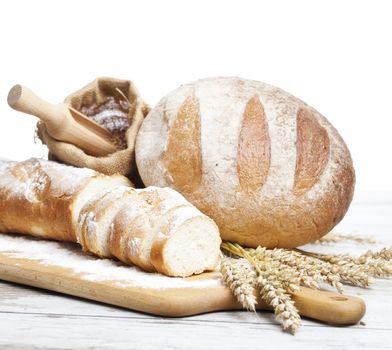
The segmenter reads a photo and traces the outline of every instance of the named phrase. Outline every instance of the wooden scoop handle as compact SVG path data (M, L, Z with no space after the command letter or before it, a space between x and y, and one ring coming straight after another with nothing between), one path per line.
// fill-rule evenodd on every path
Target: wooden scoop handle
M26 87L19 85L15 85L9 92L7 101L8 101L9 106L18 111L33 115L39 118L45 122L49 124L54 123L58 125L62 123L65 117L61 109L60 110L58 105L51 104L43 100Z
M40 118L45 124L48 133L57 140L66 142L75 145L90 155L97 156L105 156L116 151L116 148L111 141L111 136L109 132L79 112L72 110L65 104L50 104L39 97L26 87L21 85L15 85L10 91L8 95L8 104L14 109Z

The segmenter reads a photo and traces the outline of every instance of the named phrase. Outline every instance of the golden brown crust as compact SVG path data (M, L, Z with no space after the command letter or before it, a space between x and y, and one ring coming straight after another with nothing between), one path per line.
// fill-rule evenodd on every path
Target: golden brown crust
M29 234L39 237L49 238L58 240L75 241L74 229L72 221L72 207L75 197L88 183L95 176L94 172L90 177L85 177L70 186L63 182L62 188L56 184L46 171L44 166L51 166L36 159L30 159L21 163L9 162L10 168L1 172L1 176L8 179L10 186L2 186L0 190L0 206L1 228L3 232L15 232ZM64 172L61 176L68 176Z
M173 222L175 213L183 208L188 207L188 205L184 205L184 203L179 203L177 202L175 206L171 207L166 212L162 212L161 220L158 227L159 231L155 237L153 243L151 247L150 258L152 264L158 272L168 275L173 275L173 271L170 270L166 263L165 254L165 247L173 232L171 232L171 223Z
M133 199L133 193L134 189L126 186L121 186L110 190L97 197L93 200L86 204L80 213L80 221L77 232L78 241L82 246L85 251L88 251L102 257L111 257L111 251L106 247L108 244L102 246L99 242L100 234L107 234L108 241L110 237L110 232L101 232L99 226L102 220L105 220L107 215L110 214L112 209L116 209L115 205L125 203ZM117 209L118 210L110 215L114 216L121 209Z
M254 97L249 100L244 111L242 125L240 133L237 154L237 172L239 181L242 188L249 192L257 191L262 187L267 177L270 165L270 143L267 124L265 118L264 110L259 98L256 94Z
M353 197L354 191L355 175L353 167L348 163L341 166L334 176L331 182L331 187L329 193L325 196L320 198L317 202L314 209L311 214L313 219L313 223L318 229L313 231L314 233L311 241L319 239L327 232L328 232L341 221L348 209Z
M167 168L169 180L174 188L184 192L191 192L197 189L200 184L202 175L202 162L200 136L200 127L199 104L198 99L193 96L188 96L180 107L177 116L172 125L169 132L166 151L163 156L163 161Z
M113 222L113 226L110 230L109 243L109 249L112 255L121 261L127 264L132 263L128 258L126 254L125 253L124 245L122 243L123 231L124 231L122 227L119 227L119 226L118 222L116 225L116 218ZM121 213L121 210L118 215L116 217Z
M329 158L330 144L327 131L323 128L311 114L309 110L304 108L300 108L297 113L297 139L296 144L297 158L294 179L294 186L293 190L295 195L299 196L304 194L318 182L326 167Z
M147 271L153 272L155 269L149 259L144 259L142 250L145 243L146 235L150 234L152 229L149 225L149 218L144 212L140 211L136 212L128 207L124 207L116 216L113 222L113 227L110 234L109 245L110 253L121 261L127 264L133 264L138 266ZM133 207L138 204L133 203Z
M271 199L266 203L259 204L259 211L252 210L251 202L243 200L234 212L223 211L215 206L207 206L205 213L214 218L219 227L223 239L237 242L246 246L255 247L259 245L271 248L279 247L286 248L293 248L317 240L339 223L348 209L354 193L355 174L349 153L348 153L344 164L340 164L330 181L329 190L325 195L320 195L314 202L304 197L300 198L296 197L296 201L283 201L279 199ZM226 225L227 217L233 217L237 219L236 224ZM244 216L248 220L241 220ZM249 206L243 205L248 202Z
M164 274L169 276L173 275L173 272L169 269L167 265L164 257L165 247L168 242L168 237L161 236L163 237L157 237L154 242L152 247L150 256L151 260L152 263L157 271Z

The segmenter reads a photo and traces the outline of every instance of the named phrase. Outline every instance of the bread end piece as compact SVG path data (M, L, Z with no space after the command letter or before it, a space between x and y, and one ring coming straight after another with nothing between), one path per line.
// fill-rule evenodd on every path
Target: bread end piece
M157 234L151 250L151 261L157 271L169 276L184 277L210 270L214 270L220 262L220 248L221 240L217 226L212 220L205 216L200 215L186 220L180 225L175 225L165 233L161 231Z

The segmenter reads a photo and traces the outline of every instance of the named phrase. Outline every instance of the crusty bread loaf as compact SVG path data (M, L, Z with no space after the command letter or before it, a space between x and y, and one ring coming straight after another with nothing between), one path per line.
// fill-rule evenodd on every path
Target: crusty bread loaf
M346 145L334 127L317 111L300 100L278 88L259 82L230 77L220 77L201 80L181 87L164 97L145 119L137 137L136 148L136 159L139 172L145 185L174 188L181 193L200 210L215 220L218 225L223 239L235 241L248 246L285 247L294 247L316 240L332 229L344 217L352 198L355 179L351 157Z
M111 177L99 174L92 170L72 167L40 159L33 158L23 162L0 161L0 232L9 232L26 233L39 237L70 241L76 241L75 230L80 212L90 199L101 193L122 185L129 186L130 182L125 177L118 175Z
M172 189L165 188L150 188L139 190L131 188L128 180L121 176L105 176L89 170L76 168L38 159L31 159L24 162L0 161L0 232L19 232L52 239L74 241L80 243L85 251L92 253L101 257L116 257L125 263L135 264L148 271L157 271L172 276L187 276L215 268L219 262L220 240L218 228L212 220L203 214Z

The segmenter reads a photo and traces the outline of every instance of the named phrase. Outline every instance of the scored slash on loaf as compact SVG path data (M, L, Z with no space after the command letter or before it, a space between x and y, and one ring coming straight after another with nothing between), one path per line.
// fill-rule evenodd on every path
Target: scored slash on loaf
M187 276L216 268L219 262L220 245L221 241L218 229L214 222L189 203L173 189L152 187L144 189L134 189L126 178L120 175L106 176L92 170L77 168L39 159L33 158L23 162L6 161L0 160L0 232L22 233L44 238L76 242L82 245L83 249L100 257L117 258L126 264L134 264L148 271L157 271L170 276Z

